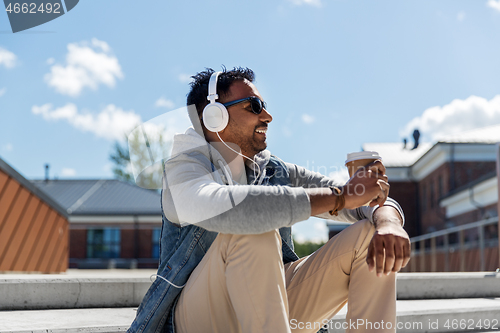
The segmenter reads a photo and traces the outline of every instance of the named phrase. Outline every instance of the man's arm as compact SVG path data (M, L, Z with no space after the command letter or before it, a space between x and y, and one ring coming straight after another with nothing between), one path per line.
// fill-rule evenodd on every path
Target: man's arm
M337 198L329 188L308 188L283 186L223 185L211 178L218 176L218 172L210 173L206 166L197 159L190 158L190 162L171 160L165 164L164 188L162 198L163 208L165 215L171 222L181 224L195 224L211 231L234 234L257 234L292 225L297 222L305 220L310 216L326 213L335 207ZM379 204L386 200L380 187L373 178L367 177L360 180L368 182L366 196L362 198L355 196L346 201L346 208L355 208L378 197ZM196 199L196 205L192 204Z
M401 268L406 266L410 259L410 243L408 235L402 226L404 223L404 215L398 203L394 201L387 205L375 208L373 214L372 221L375 225L376 231L371 241L367 257L367 261L370 271L376 270L378 277L383 273L388 274L399 271ZM331 186L334 181L320 174L311 172L303 168L289 164L288 166L291 171L291 177L297 186L307 187L311 184L318 186ZM381 164L372 169L372 174L366 173L364 180L365 192L370 190L370 185L375 194L378 191L383 190L377 202L385 201L384 194L386 198L390 189L384 186L377 189L377 185L374 181L385 183L387 177L381 177L380 174L385 175L385 168ZM322 217L328 217L328 213L324 214L324 209L328 208L328 204L333 205L331 200L329 204L327 197L329 193L326 189L319 189L314 193L308 192L311 202L311 215L318 215ZM346 208L350 208L351 205L356 208L359 203L349 204L346 198ZM352 183L364 179L351 179L349 182L351 186L357 186ZM352 210L351 214L345 214L350 218L356 218L356 214ZM360 213L364 212L359 208L369 208L367 207L359 207L355 212ZM363 199L358 197L359 201L366 201L366 197ZM316 197L321 192L324 197ZM374 179L373 170L377 174ZM326 206L321 206L322 201ZM372 201L370 205L375 205Z
M406 266L410 259L410 245L409 236L403 228L403 221L402 216L396 208L389 206L381 206L374 211L373 216L373 221L376 231L370 243L366 260L370 271L376 270L377 276L381 276L383 273L387 275L391 272L398 272L401 268ZM337 196L328 193L329 189L317 189L313 191L309 189L306 191L310 197L311 205L311 215L318 215L336 205ZM388 187L382 186L369 177L365 181L365 192L364 196L353 195L349 196L345 192L346 208L357 207L361 202L367 202L378 195L383 196L386 191L388 194ZM335 203L331 203L333 198Z
M374 220L376 231L370 243L366 260L370 271L376 270L377 277L383 273L387 275L391 272L398 272L401 268L406 266L410 259L410 241L408 235L402 226L402 220L400 215L394 207L385 206L377 209L374 214Z
M393 207L397 210L404 221L403 211L398 203L392 199L387 197L388 191L377 199L380 201L372 203L370 206L363 206L364 202L351 207L346 205L345 209L341 210L337 216L331 216L328 212L335 204L332 200L324 202L331 207L329 210L313 209L311 216L315 216L320 218L331 219L353 223L362 219L368 219L373 223L373 212L378 209L377 203ZM311 190L307 193L311 196L315 191L312 189L321 189L315 193L323 193L323 195L328 195L332 192L326 188L330 186L335 186L339 187L345 185L339 181L316 172L313 172L297 165L285 162L290 172L290 179L292 187L302 187ZM377 162L374 166L374 170L381 168L379 173L381 176L385 174L385 168L381 162ZM354 189L355 184L351 182L351 186L345 189L348 192L352 193L359 190L359 188ZM386 182L388 177L379 177L382 181Z
M198 159L188 156L180 161L173 159L166 163L162 199L163 210L166 217L172 222L180 225L191 224L197 225L210 231L232 234L258 234L281 228L290 226L297 222L305 220L310 216L310 201L305 189L286 186L227 185L223 185L218 171L212 172Z

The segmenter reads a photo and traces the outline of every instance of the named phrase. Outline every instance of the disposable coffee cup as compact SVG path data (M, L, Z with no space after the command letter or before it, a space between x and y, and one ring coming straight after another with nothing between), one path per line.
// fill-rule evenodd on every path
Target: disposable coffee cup
M380 155L374 151L364 151L358 152L349 153L345 162L347 168L350 176L351 177L361 168L365 167L369 164L377 160L381 159Z

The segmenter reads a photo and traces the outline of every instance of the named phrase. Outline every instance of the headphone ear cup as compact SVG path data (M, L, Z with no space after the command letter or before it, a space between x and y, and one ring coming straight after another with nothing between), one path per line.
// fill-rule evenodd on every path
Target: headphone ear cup
M214 103L210 103L204 108L203 113L203 122L208 131L215 132L219 132L225 129L228 123L229 117L228 111L224 105L215 101Z

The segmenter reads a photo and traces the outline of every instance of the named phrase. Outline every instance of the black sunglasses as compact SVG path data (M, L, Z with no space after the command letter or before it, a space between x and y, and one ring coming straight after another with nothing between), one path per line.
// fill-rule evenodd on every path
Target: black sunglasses
M257 97L252 96L245 98L236 100L225 103L222 104L226 107L227 107L235 105L246 101L250 101L251 107L252 112L255 114L259 114L261 113L263 109L267 109L267 105L266 102L262 101Z

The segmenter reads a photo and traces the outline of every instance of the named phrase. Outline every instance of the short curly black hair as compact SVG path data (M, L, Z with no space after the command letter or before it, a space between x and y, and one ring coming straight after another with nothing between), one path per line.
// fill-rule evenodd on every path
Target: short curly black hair
M187 96L187 106L195 105L196 107L198 118L196 120L198 123L203 110L208 103L207 97L208 95L208 86L211 75L215 72L212 68L206 68L205 70L190 77L194 80L190 84L191 89ZM222 65L222 73L219 75L217 83L217 93L221 99L229 92L231 84L236 81L245 79L251 82L255 81L255 74L250 68L235 67L231 70L228 70ZM193 115L190 114L191 121L195 126L195 119L193 119Z

